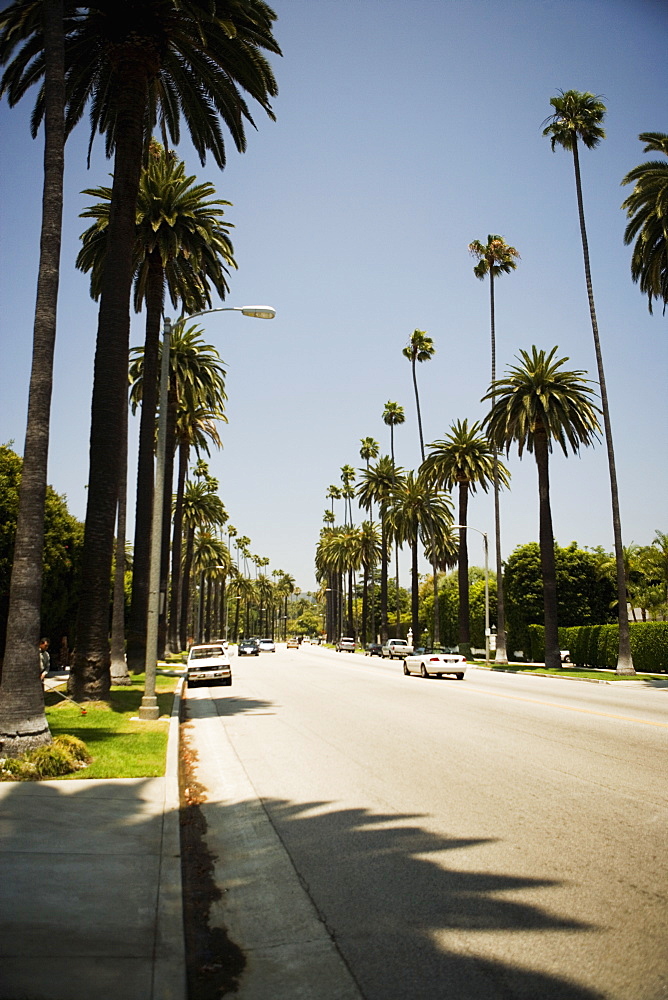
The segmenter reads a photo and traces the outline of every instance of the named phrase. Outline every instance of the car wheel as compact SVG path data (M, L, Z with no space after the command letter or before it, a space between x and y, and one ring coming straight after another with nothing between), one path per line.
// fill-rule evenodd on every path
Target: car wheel
M458 680L463 680L464 678L464 673L458 673L457 672L456 677Z
M408 676L410 672L408 669L406 662L404 660L403 667L403 671L404 675Z
M422 678L427 679L429 676L429 674L424 663L421 666L420 671Z

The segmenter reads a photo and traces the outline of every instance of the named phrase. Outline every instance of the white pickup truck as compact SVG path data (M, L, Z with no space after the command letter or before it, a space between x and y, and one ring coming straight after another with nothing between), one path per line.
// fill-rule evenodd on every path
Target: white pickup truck
M225 686L230 686L232 682L231 667L229 657L223 643L194 645L190 649L186 666L186 685L191 686L199 682L206 682L210 684L217 682Z
M403 659L408 655L413 654L413 646L408 644L406 639L389 639L382 647L382 658L396 658Z

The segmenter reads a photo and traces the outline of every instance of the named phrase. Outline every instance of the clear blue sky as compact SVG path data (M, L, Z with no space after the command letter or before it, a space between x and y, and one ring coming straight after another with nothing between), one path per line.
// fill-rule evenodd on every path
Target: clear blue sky
M573 367L595 373L570 154L551 151L539 128L558 89L589 90L605 99L607 140L581 158L594 286L611 407L625 543L650 544L656 529L667 530L668 328L659 308L652 317L629 274L629 249L623 246L622 175L644 159L638 133L667 130L668 12L662 0L506 0L504 4L475 0L277 0L276 34L285 55L274 63L280 90L274 124L258 112L243 157L229 144L228 166L222 174L211 160L202 168L187 142L179 149L190 173L211 182L227 201L238 265L227 305L271 303L278 317L269 323L225 313L199 321L227 364L228 424L221 429L225 447L210 460L233 525L251 538L251 550L294 576L302 590L314 587L313 558L329 483L339 483L341 465L360 467L359 439L371 435L389 452L389 433L380 416L388 399L405 406L407 421L396 433L397 462L407 469L419 465L419 448L409 364L401 352L415 327L431 334L438 353L418 370L426 441L444 437L454 419L479 419L489 379L488 287L475 278L467 244L497 232L522 253L518 269L497 284L497 372L501 374L520 348L558 346ZM0 441L23 447L31 348L42 183L41 142L28 136L32 94L20 108L0 107L1 302ZM111 167L97 141L90 171L86 169L87 123L67 143L64 235L49 478L78 518L85 514L90 402L96 317L86 278L74 270L86 188L106 184ZM554 528L557 542L612 548L609 488L604 446L565 459L555 453L551 466ZM502 500L503 555L537 537L538 507L535 462L511 456L512 490ZM493 504L483 493L470 502L469 523L492 533ZM137 424L131 428L130 489L133 497ZM133 316L131 343L143 343L143 317ZM471 536L471 562L482 562L480 539Z

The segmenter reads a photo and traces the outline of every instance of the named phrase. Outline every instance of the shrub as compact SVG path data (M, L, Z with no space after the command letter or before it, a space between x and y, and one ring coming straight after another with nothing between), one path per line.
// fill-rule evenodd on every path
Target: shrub
M581 667L616 669L618 653L619 631L618 624L605 624L568 627L559 627L559 638L560 648L569 649L571 662ZM668 622L645 622L641 623L630 623L630 643L635 669L641 672L668 672ZM538 663L544 661L544 625L530 625L531 658Z
M85 767L90 758L85 744L79 738L65 734L53 738L52 743L32 750L17 758L0 758L0 781L25 781L45 779L64 776Z

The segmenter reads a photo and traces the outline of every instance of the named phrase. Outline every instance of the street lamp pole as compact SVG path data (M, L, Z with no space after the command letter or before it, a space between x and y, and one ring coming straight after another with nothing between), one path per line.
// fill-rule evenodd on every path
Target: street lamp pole
M158 625L161 608L160 578L161 544L166 445L170 350L171 344L172 321L164 316L160 380L159 409L151 536L145 668L145 688L138 714L139 720L148 721L157 719L159 715L156 692L156 676L158 641ZM215 312L235 311L254 318L273 319L276 313L271 306L247 306L243 307L224 307L201 311L182 318L189 319Z
M489 582L488 559L488 537L487 533L470 525L462 525L456 524L452 526L455 529L466 530L471 529L476 531L483 536L484 546L485 570L485 661L487 666L489 666L490 638L489 609Z

